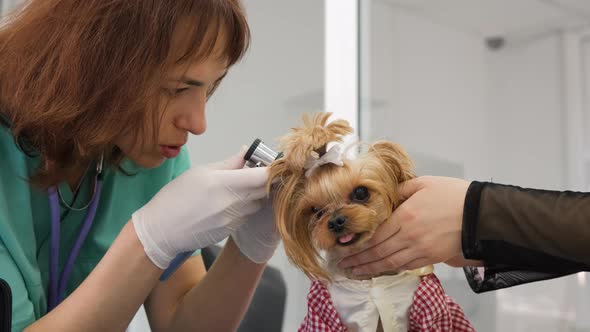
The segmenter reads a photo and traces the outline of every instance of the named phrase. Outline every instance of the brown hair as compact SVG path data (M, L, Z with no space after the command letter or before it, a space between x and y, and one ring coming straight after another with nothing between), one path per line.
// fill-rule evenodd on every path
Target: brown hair
M0 30L0 109L11 124L11 131L19 143L23 137L45 161L32 179L36 183L44 187L56 184L64 180L68 171L81 170L103 153L108 164L118 165L122 157L121 151L114 146L113 140L124 132L137 131L136 139L153 130L152 135L157 135L158 109L163 77L172 66L203 60L211 56L220 31L224 31L224 52L220 56L231 66L239 60L248 48L250 35L244 12L238 0L32 0L8 18ZM180 50L172 48L173 35L180 29L184 30Z

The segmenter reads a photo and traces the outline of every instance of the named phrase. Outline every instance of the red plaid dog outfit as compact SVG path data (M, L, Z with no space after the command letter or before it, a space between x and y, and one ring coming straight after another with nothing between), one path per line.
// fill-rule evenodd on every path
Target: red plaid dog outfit
M412 302L408 312L408 331L414 332L421 331L438 331L471 332L475 330L464 314L461 308L453 299L446 295L437 277L433 273L422 277L414 293ZM308 313L297 332L348 332L349 330L344 324L333 303L327 287L319 281L313 281L308 296Z

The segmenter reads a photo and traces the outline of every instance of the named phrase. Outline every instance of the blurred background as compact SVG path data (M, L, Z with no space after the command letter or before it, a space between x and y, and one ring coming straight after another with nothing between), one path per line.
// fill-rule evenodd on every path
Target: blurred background
M225 158L258 136L273 147L277 138L299 123L303 112L330 111L351 121L363 141L385 138L403 144L414 160L419 174L444 175L545 189L588 190L590 185L589 117L590 74L590 0L243 0L249 16L253 39L249 53L230 73L208 105L208 133L190 140L191 157L195 165ZM461 270L437 266L436 271L447 292L459 302L478 331L590 331L590 291L585 274L478 295L470 291ZM287 286L286 304L282 331L296 331L306 312L306 295L310 282L288 262L281 248L269 264L281 272ZM133 331L150 331L141 311L129 328ZM4 10L11 8L15 1L0 1Z

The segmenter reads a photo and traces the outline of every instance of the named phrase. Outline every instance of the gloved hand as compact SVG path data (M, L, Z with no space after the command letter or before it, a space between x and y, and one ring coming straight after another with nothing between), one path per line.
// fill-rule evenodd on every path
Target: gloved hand
M224 162L204 167L191 168L165 186L144 206L132 215L132 221L139 239L147 255L156 266L163 269L167 268L171 261L178 253L196 250L217 243L230 235L247 220L247 216L259 210L262 205L261 199L266 197L265 187L267 176L267 168L244 168L243 151Z
M272 256L280 240L280 236L274 222L274 216L272 208L272 199L264 198L260 200L262 208L255 213L247 217L247 221L239 226L236 231L231 235L234 241L242 253L252 261L259 264L267 262ZM209 166L216 169L230 169L241 168L245 165L243 157L247 150L245 146L241 152L234 157L219 163Z
M272 200L268 199L263 203L263 207L256 213L248 217L248 221L240 226L232 235L232 237L242 253L252 261L259 264L267 262L272 256L280 240L280 236L274 222L274 217L272 207Z

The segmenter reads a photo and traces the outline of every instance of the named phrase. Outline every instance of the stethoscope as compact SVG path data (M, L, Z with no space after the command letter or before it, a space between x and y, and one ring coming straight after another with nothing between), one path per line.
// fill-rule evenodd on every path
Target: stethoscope
M50 260L49 283L48 312L55 308L65 297L66 286L71 274L76 259L93 223L96 213L102 188L102 184L103 156L101 156L96 166L96 173L94 179L94 186L93 193L88 203L84 206L80 208L75 208L66 203L61 197L59 191L56 187L52 187L48 190L51 221ZM77 238L69 254L61 275L58 274L59 266L59 256L60 228L61 224L60 211L60 199L65 206L70 210L79 211L88 210Z
M50 237L50 260L49 281L48 304L48 312L52 310L64 300L67 284L77 257L94 221L102 190L103 166L104 158L101 156L96 166L96 173L94 179L94 187L92 196L86 205L80 208L73 207L63 200L57 187L52 187L48 190L51 222ZM77 238L69 254L65 265L60 276L59 271L59 251L61 218L60 217L60 200L67 209L74 211L79 211L88 210ZM169 278L175 271L188 257L188 253L182 253L177 256L163 273L159 279L163 281Z
M96 166L96 173L94 179L94 187L92 195L90 199L86 205L80 208L73 207L63 200L57 187L52 187L48 190L51 222L50 237L50 266L49 275L48 312L52 310L64 300L67 284L77 257L94 221L102 190L103 166L104 158L101 156ZM67 209L74 211L79 211L88 210L77 238L69 254L65 265L60 276L59 271L59 251L61 218L60 217L60 200ZM170 267L165 270L160 278L162 281L169 278L188 256L184 253L179 255L173 261Z

